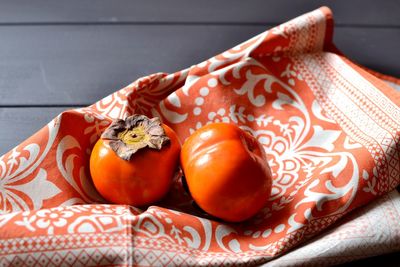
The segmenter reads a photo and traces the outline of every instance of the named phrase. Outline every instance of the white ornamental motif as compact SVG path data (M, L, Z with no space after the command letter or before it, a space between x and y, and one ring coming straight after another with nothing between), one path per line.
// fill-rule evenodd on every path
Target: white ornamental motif
M69 153L70 150L77 149L81 150L81 147L78 142L72 135L67 135L62 138L57 147L56 152L56 156L57 166L60 172L64 178L79 194L81 199L75 198L76 203L70 203L68 204L89 203L96 201L102 201L101 197L97 193L90 181L90 178L85 175L85 166L79 166L79 173L78 177L74 177L74 169L78 167L74 162L76 158L83 157L83 151L79 154L75 153Z
M36 222L36 226L39 228L43 229L47 229L47 233L50 234L54 234L54 228L61 228L67 225L67 219L73 216L74 214L72 211L64 210L60 207L56 208L50 209L43 209L36 212L37 219Z
M49 133L48 141L41 155L39 144L33 143L29 144L24 147L15 147L12 151L6 162L3 155L0 159L0 214L18 211L26 211L32 209L39 209L43 206L43 201L52 197L60 193L60 189L47 179L47 172L42 168L37 167L44 159L53 143L58 131L60 115L47 125ZM29 176L36 172L34 178ZM29 153L26 157L22 153Z
M305 188L305 198L300 202L296 204L296 208L303 203L315 203L315 207L319 210L326 201L340 199L346 195L350 196L341 208L334 213L339 213L347 209L352 202L358 189L358 182L360 175L357 162L352 154L347 152L334 152L334 143L342 132L338 130L326 130L321 125L312 125L309 111L302 99L295 90L272 75L264 73L260 74L253 74L250 69L245 72L246 80L241 87L234 91L240 95L247 95L249 100L254 107L261 108L266 104L267 97L273 93L272 86L277 83L283 91L275 92L276 96L272 103L272 108L277 111L281 111L287 113L286 109L297 110L296 114L289 117L286 115L281 118L287 118L284 122L266 114L256 117L250 113L246 113L245 107L230 106L230 116L232 121L239 124L242 128L252 133L264 147L268 155L270 166L276 169L270 201L273 201L272 210L280 210L293 200L296 194L301 188ZM310 184L309 179L315 176L317 167L324 170L319 175L329 173L335 180L344 169L352 170L345 184L336 187L330 180L320 185L327 189L327 192L321 193L315 188L320 180L316 179ZM243 73L241 69L249 67L265 67L254 59L249 59L244 62L235 65L231 71L237 73ZM325 117L322 113L318 103L314 101L312 109L313 115L331 123L335 123L330 119ZM265 93L255 95L255 84L263 84ZM279 134L270 130L266 126L271 124L281 130ZM298 181L300 169L308 175L302 181ZM246 125L255 121L259 128L254 130ZM302 79L301 75L290 73L291 78ZM285 194L290 187L295 189L290 195ZM304 214L306 219L308 214ZM313 133L310 137L309 133Z

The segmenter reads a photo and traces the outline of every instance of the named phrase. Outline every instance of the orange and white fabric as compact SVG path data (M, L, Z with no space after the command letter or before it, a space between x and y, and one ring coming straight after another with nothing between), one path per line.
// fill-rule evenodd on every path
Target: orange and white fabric
M356 242L362 239L377 242L381 253L400 249L400 231L398 223L400 216L399 197L394 190L400 183L400 121L399 94L386 82L356 65L339 53L332 43L333 27L332 14L328 8L321 8L265 32L217 56L174 74L157 73L140 79L89 107L65 111L38 132L0 158L0 264L37 266L70 265L76 266L99 265L127 266L136 265L208 265L239 264L252 265L266 263L280 266L312 263L331 264L333 256L339 258L336 263L377 253L376 246L359 248ZM239 224L228 224L199 216L192 207L190 198L184 191L178 173L169 194L161 202L142 210L128 206L106 204L95 190L91 181L88 165L91 148L112 119L126 117L134 112L159 117L176 131L182 141L197 129L211 122L234 123L251 132L265 148L273 175L272 195L263 209L252 220ZM348 216L351 211L379 198L371 207ZM372 219L386 215L387 223L378 220L379 229L372 226ZM348 247L361 253L349 255L346 251ZM389 238L379 238L380 232ZM322 232L335 224L328 232ZM322 247L325 251L314 252Z

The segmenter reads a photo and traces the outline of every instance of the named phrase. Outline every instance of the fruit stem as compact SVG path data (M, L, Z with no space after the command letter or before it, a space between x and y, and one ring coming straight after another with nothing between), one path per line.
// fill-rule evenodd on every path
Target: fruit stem
M120 119L113 121L107 129L103 133L101 137L104 140L109 140L109 144L113 151L121 158L125 160L130 160L132 157L138 150L146 148L161 150L163 146L169 142L170 140L166 134L159 118L156 117L151 119L144 115L135 114L126 118L125 120Z

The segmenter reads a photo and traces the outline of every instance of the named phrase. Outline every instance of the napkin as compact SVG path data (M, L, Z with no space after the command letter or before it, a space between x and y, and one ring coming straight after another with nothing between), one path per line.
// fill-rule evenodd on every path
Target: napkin
M158 73L144 77L88 107L65 111L32 136L0 158L0 263L4 265L72 265L76 266L99 265L127 266L136 265L257 265L269 262L290 265L302 256L311 255L321 245L326 253L319 252L321 256L330 257L329 246L338 235L352 244L357 234L366 237L368 233L349 230L362 228L370 211L344 223L350 212L382 196L371 211L385 205L387 198L395 200L393 195L386 195L400 184L399 135L400 122L399 95L389 84L349 60L337 50L332 42L333 22L331 11L325 6L265 32L225 52L198 64L172 74ZM186 194L178 172L168 195L160 202L142 209L130 206L106 204L95 190L91 181L88 164L92 147L112 119L123 118L135 113L157 116L177 132L182 142L197 129L212 122L235 123L255 136L265 149L273 176L272 194L265 206L255 217L243 223L231 224L211 219L193 208L191 197ZM399 210L394 208L392 213L385 209L395 220L399 218ZM342 224L331 229L338 220ZM352 237L346 239L346 232ZM308 262L306 256L301 261Z
M267 263L266 266L330 266L369 257L400 251L400 226L399 222L400 214L400 193L394 190L369 204L365 207L358 209L347 216L337 223L333 227L297 248L278 258Z

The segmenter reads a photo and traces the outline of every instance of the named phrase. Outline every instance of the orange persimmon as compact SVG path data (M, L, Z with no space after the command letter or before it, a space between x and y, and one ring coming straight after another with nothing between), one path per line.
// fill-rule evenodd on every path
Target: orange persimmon
M181 150L181 164L190 193L197 205L209 214L229 222L238 222L246 220L256 214L266 203L271 193L272 180L269 166L267 162L266 155L260 143L252 135L233 124L221 123L212 123L199 129L190 136L184 143Z
M147 205L159 200L168 192L171 183L179 161L180 143L176 134L170 127L161 123L158 118L150 119L143 115L134 115L124 120L117 120L112 123L102 135L93 148L90 159L90 171L94 185L100 194L108 201L118 204L125 204L137 206Z

